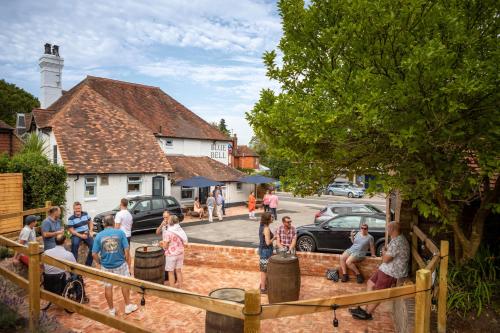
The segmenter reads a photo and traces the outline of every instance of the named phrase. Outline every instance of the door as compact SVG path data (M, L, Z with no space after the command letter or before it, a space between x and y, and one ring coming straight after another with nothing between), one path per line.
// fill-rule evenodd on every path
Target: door
M162 176L154 176L152 180L152 187L153 185L152 191L152 195L155 196L163 196L164 194L164 177Z
M341 252L349 248L352 244L349 237L352 230L359 231L362 218L363 217L351 215L349 216L340 216L331 220L326 223L327 228L323 228L318 237L318 248L326 249L330 251Z
M202 205L206 203L206 200L208 197L210 189L210 187L205 187L203 188L199 188L199 196L200 204L202 204Z
M152 204L152 211L151 216L150 223L148 227L153 228L157 228L161 223L163 219L163 213L166 207L165 206L165 200L162 198L154 198L151 200Z

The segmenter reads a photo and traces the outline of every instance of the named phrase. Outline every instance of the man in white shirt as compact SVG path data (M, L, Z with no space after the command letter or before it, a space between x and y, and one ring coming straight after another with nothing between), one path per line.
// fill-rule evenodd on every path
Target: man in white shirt
M45 289L54 293L61 294L66 284L67 278L67 273L62 269L50 265L44 264L44 287ZM60 234L55 237L55 242L56 246L44 252L45 255L58 259L61 259L73 262L76 262L75 258L71 251L67 251L64 247L64 243L66 238L64 234Z
M23 228L20 233L19 238L19 243L26 247L27 247L29 242L33 242L36 241L36 236L35 229L36 223L40 220L40 216L30 215L25 218L25 219ZM19 254L15 257L17 259L27 266L29 262L29 257L23 254Z
M130 246L131 237L131 234L133 222L133 218L129 211L128 210L128 201L126 198L122 198L120 204L120 210L115 216L115 229L119 229L123 231L125 233L127 240Z

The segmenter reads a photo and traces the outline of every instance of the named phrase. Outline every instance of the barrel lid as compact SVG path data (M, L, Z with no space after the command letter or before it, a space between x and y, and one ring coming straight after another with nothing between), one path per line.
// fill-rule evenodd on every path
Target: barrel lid
M146 253L147 252L153 252L162 251L164 250L160 247L156 246L141 246L137 248L136 247L136 252ZM144 248L147 248L147 251L144 251Z
M219 288L221 289L212 290L214 291L210 292L209 296L220 299L233 301L241 303L243 303L245 298L245 293L244 289L238 288Z
M295 256L290 256L284 257L280 255L274 255L269 258L269 262L284 263L289 263L298 261L298 258Z

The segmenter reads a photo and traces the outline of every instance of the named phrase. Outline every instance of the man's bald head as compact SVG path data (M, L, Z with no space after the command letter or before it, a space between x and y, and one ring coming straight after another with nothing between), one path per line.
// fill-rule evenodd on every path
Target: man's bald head
M401 229L400 224L397 222L393 221L389 223L388 228L388 232L390 236L391 234L391 238L395 237L399 235L401 231L400 231Z

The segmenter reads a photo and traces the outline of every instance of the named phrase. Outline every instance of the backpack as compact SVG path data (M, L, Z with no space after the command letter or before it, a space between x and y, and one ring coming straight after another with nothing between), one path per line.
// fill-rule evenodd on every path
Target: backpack
M339 280L339 273L338 269L327 269L326 272L326 278L329 280L333 280L331 281L338 282Z

